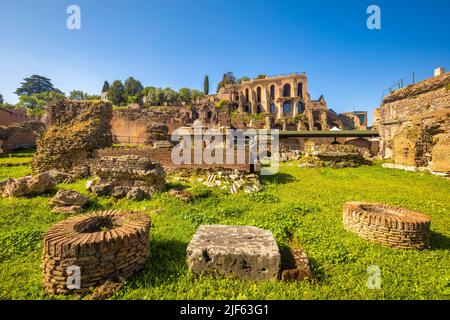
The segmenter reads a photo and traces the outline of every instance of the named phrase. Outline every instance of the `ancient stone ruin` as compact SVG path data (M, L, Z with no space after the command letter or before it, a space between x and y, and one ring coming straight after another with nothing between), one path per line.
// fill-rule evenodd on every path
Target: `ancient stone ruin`
M206 181L203 182L204 185L208 187L217 187L223 190L229 191L230 193L235 194L240 191L244 191L246 193L252 193L261 191L262 187L260 183L258 175L254 174L247 174L240 172L237 170L232 171L228 170L220 171L214 173L210 173L207 177Z
M282 263L281 266L281 280L286 281L294 281L313 280L314 276L308 257L304 250L296 248L297 249L288 249L280 250Z
M47 130L37 143L37 151L32 161L32 167L35 172L43 172L52 169L57 169L66 172L73 172L80 176L85 176L89 175L86 164L87 160L93 158L95 150L112 145L112 140L111 127L110 123L112 115L112 104L99 101L80 101L60 100L49 105L46 110L49 126Z
M253 280L257 281L268 280L278 280L280 269L280 255L278 247L271 232L254 227L231 226L215 225L201 225L197 231L187 249L187 263L190 270L196 274L218 274L224 276L234 276L246 280Z
M45 130L45 126L43 123L36 121L31 121L5 126L0 126L0 156L4 155L14 150L21 149L34 148L36 145L36 141L42 134Z
M32 196L39 195L54 189L57 183L57 182L49 173L43 173L32 176L28 176L16 179L9 179L0 183L0 192L3 197L15 197Z
M356 146L348 145L330 144L332 145L321 145L309 151L305 151L304 156L300 160L300 167L329 167L334 168L357 167L365 163L364 157Z
M381 157L392 159L397 167L409 168L413 170L419 168L425 168L433 172L450 173L450 157L448 156L450 147L450 73L442 74L402 89L396 90L385 98L381 107L378 112L380 116L378 128L382 140L381 151Z
M55 225L44 235L43 256L44 278L44 288L47 293L52 294L84 293L89 291L91 287L98 286L113 278L121 277L126 278L132 275L143 267L149 254L149 245L150 219L146 214L138 212L116 211L107 211L70 218ZM68 288L68 278L73 272L74 267L81 272L81 280L78 288Z
M81 211L86 204L88 203L89 199L77 192L72 190L59 190L56 194L50 201L50 203L53 207L52 212L57 213L73 213Z
M431 221L429 217L421 213L399 207L382 204L359 202L348 202L344 204L343 217L343 222L345 229L356 233L364 239L383 244L392 247L402 249L426 249L428 245Z
M117 198L122 198L126 197L129 199L142 200L143 196L151 197L155 191L161 191L165 189L165 172L159 163L152 161L147 158L131 155L123 156L107 156L99 158L92 162L90 166L90 170L95 177L96 175L99 179L98 183L91 184L89 187L97 196L106 196L111 195Z

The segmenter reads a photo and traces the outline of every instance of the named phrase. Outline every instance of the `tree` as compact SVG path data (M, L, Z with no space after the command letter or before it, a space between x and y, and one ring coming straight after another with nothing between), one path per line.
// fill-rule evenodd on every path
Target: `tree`
M25 81L21 83L21 87L17 89L15 93L19 96L26 95L30 96L34 94L45 92L55 91L61 93L61 90L55 89L50 79L42 76L36 75L32 75L31 77L23 79Z
M65 99L65 95L59 92L55 91L46 91L48 92L43 92L29 96L30 95L24 95L20 96L19 102L19 106L27 108L30 115L39 116L43 114L45 108L50 102L55 101L62 99Z
M4 103L4 99L1 93L0 96L0 105L3 105Z
M69 99L74 100L88 100L89 98L89 94L84 92L80 90L72 90L69 95Z
M147 93L146 98L146 102L144 103L148 106L157 106L162 104L164 100L164 92L162 89L153 87L148 87L143 90L143 94Z
M204 94L207 95L209 94L209 79L208 75L205 75L204 82Z
M199 99L203 97L204 97L205 94L202 92L198 90L194 89L192 89L191 92L191 100L192 102L196 102Z
M140 81L137 80L132 77L129 77L125 82L125 96L128 97L132 96L136 96L144 89Z
M180 101L186 103L190 103L191 101L191 90L188 88L181 88L179 91L179 97Z
M102 93L110 91L109 90L110 86L108 81L105 81L102 89Z
M224 87L231 84L235 84L236 83L236 79L233 73L234 72L228 72L224 74L223 77L222 81L220 81L217 87L217 92L223 87Z
M163 89L163 103L165 102L172 105L178 102L179 98L179 96L177 92L170 88L167 88Z
M119 80L115 80L111 86L108 91L108 99L112 104L117 106L124 105L127 101L125 97L125 88L121 81Z
M263 79L267 78L267 75L263 74L261 74L257 76L256 79Z

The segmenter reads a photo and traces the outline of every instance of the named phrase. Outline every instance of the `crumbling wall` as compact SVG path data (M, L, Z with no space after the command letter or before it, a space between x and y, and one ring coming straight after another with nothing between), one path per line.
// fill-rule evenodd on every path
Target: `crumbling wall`
M32 161L32 167L35 172L42 172L55 168L64 171L78 171L77 167L84 166L86 161L92 157L95 150L105 147L110 146L112 142L112 138L110 122L112 115L112 106L110 103L101 101L78 101L62 100L50 104L47 108L47 118L49 122L49 126L44 134L37 142L37 151Z
M380 109L380 120L378 129L382 140L380 151L382 158L392 158L396 164L415 167L424 167L437 172L450 172L450 159L449 155L450 147L450 73L446 73L396 91L386 97Z
M34 148L36 145L36 141L39 136L43 133L45 129L45 125L43 123L36 121L32 121L6 126L0 126L0 155L7 153L14 150L21 149Z

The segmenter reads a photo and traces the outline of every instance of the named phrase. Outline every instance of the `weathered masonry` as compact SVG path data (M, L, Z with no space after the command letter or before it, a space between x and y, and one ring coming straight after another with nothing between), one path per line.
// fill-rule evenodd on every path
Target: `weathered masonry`
M381 154L382 158L390 158L394 160L395 165L413 168L425 168L435 172L450 172L450 73L445 73L441 68L436 70L435 76L405 88L393 92L385 98L379 112L378 129L382 139Z

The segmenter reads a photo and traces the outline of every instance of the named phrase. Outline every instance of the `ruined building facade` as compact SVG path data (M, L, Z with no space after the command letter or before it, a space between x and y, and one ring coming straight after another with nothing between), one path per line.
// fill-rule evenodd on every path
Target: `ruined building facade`
M367 128L367 114L362 113L358 114L349 112L344 114L338 115L328 108L326 100L323 96L316 100L311 99L308 89L308 79L305 73L294 73L287 75L282 75L271 77L258 78L244 81L240 84L229 85L221 88L217 94L209 96L210 101L224 100L230 102L235 105L239 112L256 115L257 114L264 114L274 119L269 119L269 123L284 122L294 123L296 127L290 129L311 131L314 130L328 130L334 127L341 129L357 129L359 130Z

